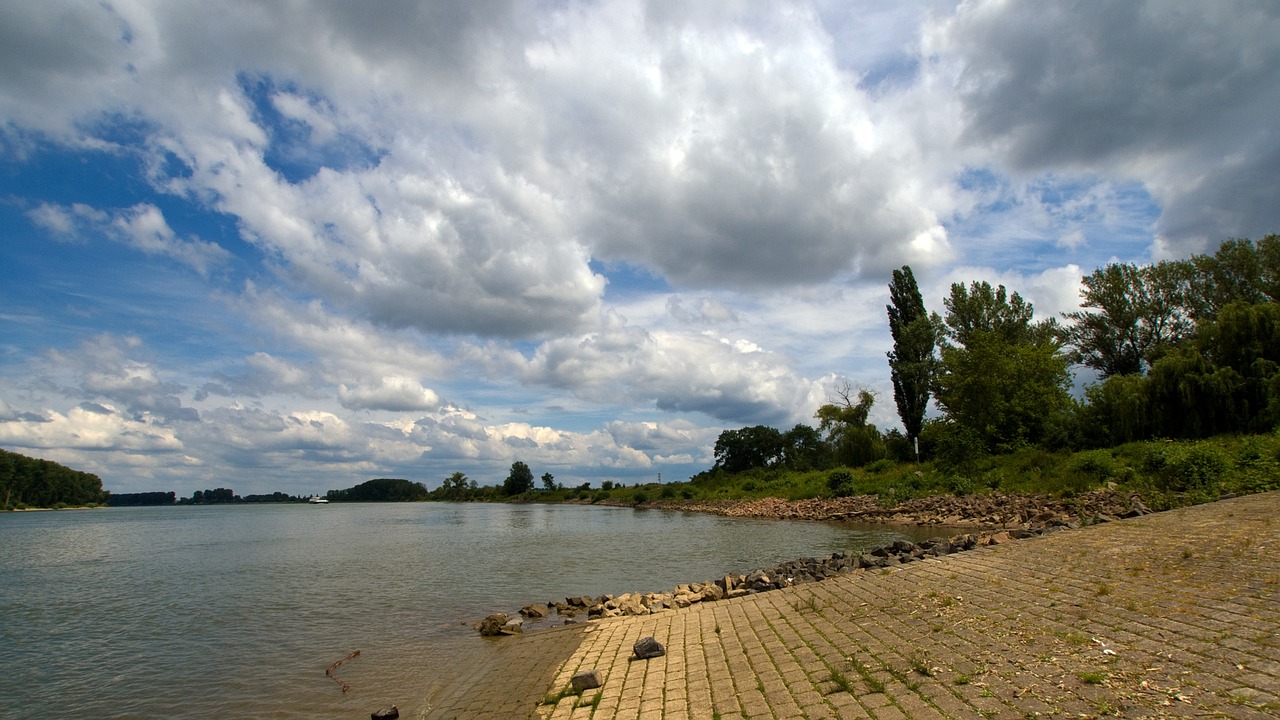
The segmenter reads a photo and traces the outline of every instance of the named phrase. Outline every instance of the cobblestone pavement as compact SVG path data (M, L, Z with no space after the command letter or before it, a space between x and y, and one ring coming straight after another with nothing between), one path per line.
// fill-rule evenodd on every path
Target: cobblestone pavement
M1221 717L1244 718L1280 717L1280 493L1269 493L1057 533L879 570L866 570L816 583L637 618L619 618L523 638L511 649L520 656L493 668L488 681L465 695L477 714L459 712L455 717L475 717L501 696L507 713L490 717L538 717L544 720L769 718L780 720L834 718ZM603 687L555 699L576 671L598 669ZM502 692L500 677L546 677L543 690L517 698ZM631 661L633 643L648 635L667 646L665 657Z

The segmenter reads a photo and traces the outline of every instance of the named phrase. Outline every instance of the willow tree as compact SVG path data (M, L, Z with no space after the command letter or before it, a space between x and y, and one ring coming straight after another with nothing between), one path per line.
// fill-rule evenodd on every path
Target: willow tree
M937 341L935 326L927 314L917 283L909 266L904 265L900 270L895 270L889 287L891 303L886 306L894 347L887 354L889 362L895 402L908 440L912 445L919 461L918 437L921 433L937 363L934 351Z

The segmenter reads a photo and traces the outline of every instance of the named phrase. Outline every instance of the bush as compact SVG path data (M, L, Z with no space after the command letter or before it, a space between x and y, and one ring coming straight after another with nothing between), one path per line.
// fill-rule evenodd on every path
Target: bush
M970 477L959 475L952 475L947 478L947 485L949 490L954 494L958 496L963 496L973 494L975 485Z
M1108 450L1094 450L1077 453L1071 461L1071 467L1074 472L1098 483L1111 479L1117 475L1118 469L1114 456Z
M1221 447L1209 443L1198 442L1194 443L1165 443L1152 448L1148 454L1145 465L1152 474L1157 488L1172 492L1201 492L1216 488L1231 465L1229 458Z
M834 471L828 474L827 481L828 488L833 496L838 497L845 497L854 495L856 491L854 485L853 477L847 471Z
M865 468L868 473L880 473L896 466L895 460L888 458L882 458L871 463Z

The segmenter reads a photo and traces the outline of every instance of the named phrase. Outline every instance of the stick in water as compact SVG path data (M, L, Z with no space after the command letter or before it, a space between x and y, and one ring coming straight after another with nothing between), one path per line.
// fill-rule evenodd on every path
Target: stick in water
M326 675L331 679L340 685L344 694L348 693L350 689L349 684L341 680L334 675L334 671L340 666L346 662L359 656L361 651L356 649L344 658L330 665L326 671Z

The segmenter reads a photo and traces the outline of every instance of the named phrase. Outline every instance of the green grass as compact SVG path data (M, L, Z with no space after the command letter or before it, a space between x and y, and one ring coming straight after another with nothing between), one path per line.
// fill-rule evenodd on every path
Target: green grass
M937 462L903 463L881 460L861 468L842 467L800 472L781 468L755 469L735 474L710 469L686 481L627 485L610 483L608 489L582 487L532 491L512 497L499 496L493 488L479 488L474 499L521 502L588 502L644 508L654 504L756 499L770 497L795 500L833 496L829 478L837 472L849 476L840 483L840 494L875 496L886 507L915 498L940 495L993 493L1040 494L1069 499L1088 491L1110 486L1120 493L1138 493L1151 510L1162 510L1213 500L1227 494L1244 494L1280 489L1280 432L1262 435L1224 436L1194 441L1149 441L1075 452L1030 447L1006 454L975 457L962 468L947 467Z
M1093 685L1102 685L1107 677L1101 672L1086 671L1078 673L1077 677L1082 683Z

